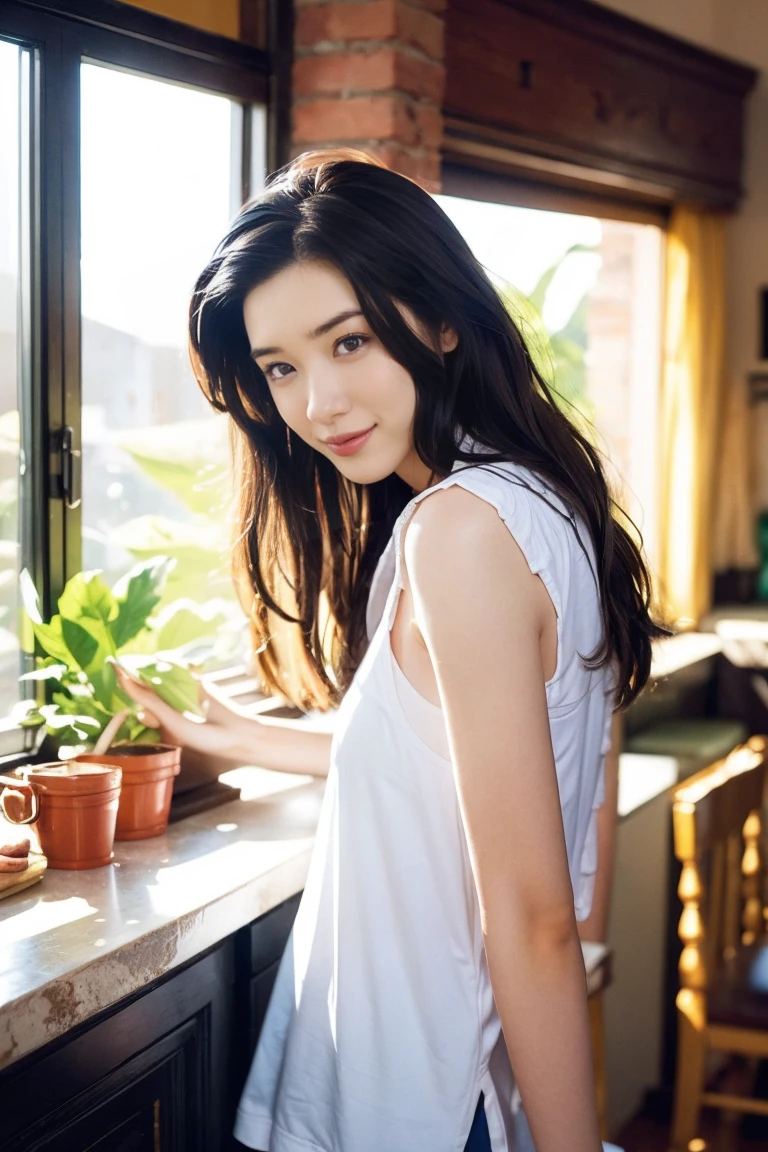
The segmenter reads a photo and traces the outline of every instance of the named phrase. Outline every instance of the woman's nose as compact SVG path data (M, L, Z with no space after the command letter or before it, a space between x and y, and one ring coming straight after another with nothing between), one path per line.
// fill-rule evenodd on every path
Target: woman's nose
M352 406L348 397L342 388L335 373L318 371L312 374L309 383L309 388L307 402L307 417L309 421L319 424L329 424L349 411Z

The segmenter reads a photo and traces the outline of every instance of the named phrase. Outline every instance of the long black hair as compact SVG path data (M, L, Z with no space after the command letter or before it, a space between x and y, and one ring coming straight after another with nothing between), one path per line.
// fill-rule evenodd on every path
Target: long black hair
M436 202L415 183L354 152L307 153L272 178L263 194L242 209L197 281L190 307L191 358L200 385L213 407L231 415L240 483L234 570L241 597L250 614L263 687L305 707L329 707L339 702L365 649L365 611L372 574L397 517L414 493L395 475L365 486L346 479L329 461L289 430L277 411L264 375L252 359L243 318L243 301L252 289L294 262L320 260L333 265L349 280L371 329L388 352L413 378L416 395L413 441L418 455L436 478L449 474L456 460L477 460L457 447L459 428L484 447L483 464L510 460L531 469L584 520L593 541L604 629L601 645L584 660L593 668L616 661L618 707L627 707L650 677L652 638L668 633L651 615L652 590L649 572L630 522L611 496L598 450L566 416L534 364L519 329L462 236ZM405 306L435 340L427 344L404 318L398 305ZM447 326L459 337L454 351L440 353L438 335Z

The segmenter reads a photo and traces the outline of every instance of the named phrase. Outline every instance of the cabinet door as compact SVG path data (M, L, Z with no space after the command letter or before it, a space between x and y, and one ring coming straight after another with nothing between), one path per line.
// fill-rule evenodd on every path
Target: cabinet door
M302 894L298 893L253 922L248 929L249 945L248 964L252 975L256 975L264 971L280 960L293 925Z
M235 1093L238 1100L243 1088L267 1009L282 955L289 937L301 897L299 892L238 933L238 982L237 1003L243 1007L239 1013L236 1046L236 1062L238 1070L234 1078ZM245 1152L245 1146L233 1139L230 1148Z
M253 1052L262 1027L279 966L279 959L250 980L250 1006L251 1010L250 1023L249 1050Z
M247 1033L245 1040L249 1063L261 1030L281 959L292 928L301 897L301 893L292 897L252 924L249 930L249 962L250 984L248 991L250 1010Z
M186 1149L204 1151L200 1139L202 1117L197 1116L194 1090L197 1036L194 1023L190 1022L127 1063L45 1121L45 1132L26 1130L18 1147L28 1152L182 1152Z
M218 1152L229 1145L234 1105L231 1089L231 1045L234 978L233 947L231 939L214 952L161 983L128 1005L58 1046L48 1055L47 1050L0 1077L0 1152Z

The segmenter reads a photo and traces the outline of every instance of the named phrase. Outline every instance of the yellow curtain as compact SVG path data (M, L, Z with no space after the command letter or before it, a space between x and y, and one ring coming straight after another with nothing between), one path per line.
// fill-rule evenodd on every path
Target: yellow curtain
M732 568L756 568L759 564L759 555L756 543L754 490L756 482L753 459L753 432L754 410L750 408L749 389L746 378L730 376L726 382L726 395L721 444L716 471L714 500L715 510L712 556L714 571Z
M667 239L665 322L660 407L660 463L661 467L658 596L667 618L682 629L694 627L711 602L713 521L722 422L725 406L724 361L724 215L681 207L674 210Z

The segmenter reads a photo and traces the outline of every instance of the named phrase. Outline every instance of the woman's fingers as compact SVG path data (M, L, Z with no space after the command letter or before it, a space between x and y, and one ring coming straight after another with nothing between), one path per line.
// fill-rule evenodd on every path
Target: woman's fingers
M121 666L114 664L116 675L121 688L130 697L144 710L147 725L157 727L167 724L180 717L180 713L161 699L157 693L149 686L130 676ZM198 700L201 711L205 719L214 723L227 723L238 709L230 704L225 696L214 687L208 687L196 676L198 687Z
M146 718L143 722L152 727L160 727L167 724L172 724L180 718L180 713L161 699L150 687L136 680L123 671L119 666L115 665L116 675L121 689L141 707Z
M137 711L137 718L145 727L152 728L161 728L161 721L154 713L142 707Z
M192 720L165 702L148 686L134 679L122 669L116 667L116 672L121 689L139 705L139 719L149 727L159 728L163 740L169 743L198 749L205 752L215 750L221 740L219 725ZM201 687L200 698L203 705L208 701L208 693ZM212 697L210 709L216 706ZM207 716L209 710L203 709Z

